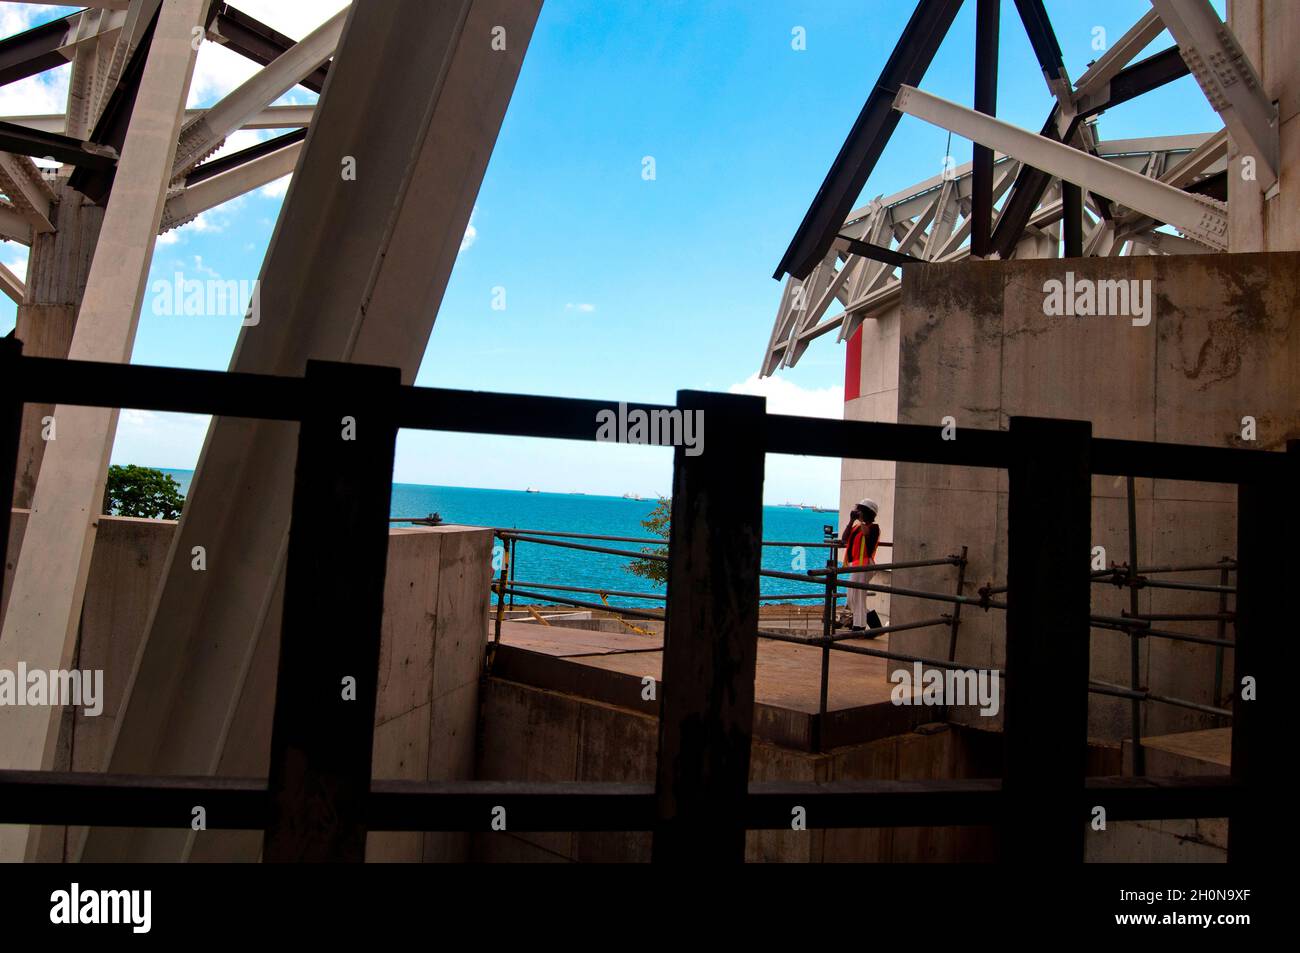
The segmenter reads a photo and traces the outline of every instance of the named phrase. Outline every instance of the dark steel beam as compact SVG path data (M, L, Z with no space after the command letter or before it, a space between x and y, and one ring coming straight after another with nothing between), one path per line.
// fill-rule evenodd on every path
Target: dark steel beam
M1042 0L1015 0L1016 6L1029 38L1036 57L1046 77L1051 81L1064 80L1064 67L1061 49Z
M847 242L849 251L857 255L892 265L917 264L927 264L925 260L876 244L843 236L838 236Z
M58 51L66 42L72 21L78 14L50 21L18 34L0 40L0 86L23 79L62 65L69 61Z
M677 401L684 414L697 414L707 435L700 453L691 456L683 445L675 448L656 784L656 823L651 853L655 863L742 862L745 850L745 809L753 728L762 518L764 400L756 397L681 390Z
M976 27L974 109L991 117L996 115L1000 13L1001 0L978 0ZM971 228L970 249L972 257L983 259L990 255L993 210L994 150L974 142L972 158Z
M1086 107L1079 115L1081 119L1097 115L1114 106L1151 91L1190 73L1178 47L1174 46L1125 68L1115 75L1109 83L1107 100L1099 104Z
M366 821L369 831L491 831L492 808L503 807L512 832L650 831L654 823L654 790L649 784L499 781L445 782L374 780L367 803ZM267 815L266 781L259 779L204 777L183 778L0 770L0 823L191 828L193 805L204 804L210 830L256 830L264 827ZM789 829L793 805L806 808L808 829L844 827L944 826L994 823L1003 783L995 779L808 782L750 782L743 817L746 829ZM1228 817L1242 804L1242 790L1230 777L1217 775L1158 778L1106 777L1087 779L1075 807L1082 825L1094 804L1106 803L1108 821Z
M774 274L778 280L786 273L803 280L825 256L902 116L891 107L900 85L918 86L961 5L961 0L920 0L892 53Z
M205 180L232 170L305 139L308 129L304 127L264 141L217 159L210 160L198 166L190 172L185 181L187 187L195 185Z
M113 169L117 160L101 151L90 151L94 148L82 140L54 133L44 132L20 125L0 120L0 151L38 158L50 158L62 163L88 168Z
M1062 181L1062 203L1063 217L1062 224L1065 249L1064 258L1075 258L1083 256L1083 192L1082 187L1073 183Z
M1022 163L1005 202L991 241L994 250L1002 260L1009 258L1023 235L1030 219L1042 200L1043 195L1052 180L1052 175ZM1060 106L1054 105L1040 134L1055 141L1071 142L1078 128L1078 118L1072 121L1063 139L1058 131L1058 121Z
M268 816L262 856L267 862L322 861L362 862L365 858L367 804L370 791L393 465L397 428L394 397L401 384L398 368L308 361L305 381L312 403L300 427L287 557L268 787Z
M209 33L213 40L263 66L267 65L294 45L296 41L226 3L215 4L210 16ZM322 92L329 65L328 61L301 81L300 85L318 94Z
M1086 825L1076 809L1084 788L1087 748L1090 582L1087 560L1091 519L1090 422L1013 417L1009 423L1014 453L1008 469L1008 604L1006 626L1006 672L1008 688L1004 706L1004 798L1000 828L1000 855L1010 863L1058 864L1083 861Z

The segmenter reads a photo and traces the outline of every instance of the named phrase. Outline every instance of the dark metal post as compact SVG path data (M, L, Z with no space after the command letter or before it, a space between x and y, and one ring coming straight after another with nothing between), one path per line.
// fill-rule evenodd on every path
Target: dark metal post
M12 337L0 338L0 505L0 568L6 564L17 461L20 437L23 401L20 385L19 366L22 354L22 342Z
M682 445L675 448L656 795L656 813L652 857L655 862L740 862L744 859L746 805L753 719L761 548L765 400L755 397L680 391L677 405L694 419L703 452L691 457Z
M363 861L367 832L365 814L369 796L396 425L398 369L311 361L307 364L307 417L301 422L290 531L268 786L269 812L262 856L266 861Z
M1239 810L1229 817L1228 860L1234 863L1259 863L1294 847L1295 835L1275 823L1287 806L1281 802L1286 786L1267 774L1278 764L1278 750L1270 744L1272 731L1286 723L1291 677L1286 648L1293 623L1288 621L1287 602L1293 589L1297 564L1294 541L1300 529L1300 515L1293 494L1300 477L1300 440L1288 442L1284 476L1240 485L1238 495L1238 548L1236 642L1234 655L1231 777L1244 788Z
M1217 707L1223 705L1223 678L1225 653L1223 644L1215 647L1215 669L1213 691L1211 704ZM1228 593L1224 591L1220 593L1218 610L1220 617L1217 622L1216 637L1221 641L1226 640L1226 635L1228 603ZM1226 566L1220 572L1220 585L1226 589L1230 584L1229 571ZM1221 727L1227 720L1223 717L1219 717L1217 720Z
M989 116L996 115L1000 7L1002 0L978 0L976 28L974 109ZM971 255L977 259L990 256L993 209L993 188L994 154L992 149L976 143L973 147L971 209Z
M822 751L823 726L827 712L830 654L829 640L833 634L835 626L836 599L838 588L838 576L832 572L826 574L825 583L823 630L822 635L826 642L822 645L819 697L819 707L818 716L814 724L813 748L818 751ZM832 546L828 550L827 569L837 569L837 547ZM854 619L854 625L858 624L858 620Z
M1128 566L1127 580L1131 616L1136 617L1140 615L1139 596L1136 581L1139 563L1137 540L1137 529L1135 477L1127 476L1128 549ZM1133 772L1135 776L1145 776L1145 755L1141 734L1142 700L1136 697L1130 700L1131 744L1133 755ZM1130 687L1134 694L1141 691L1140 655L1143 636L1139 626L1135 625L1127 631L1130 651Z
M1083 257L1083 192L1081 186L1062 180L1063 224L1065 251L1065 258Z
M502 542L507 544L502 556L505 558L509 573L509 579L511 591L509 597L509 607L512 611L515 606L513 589L514 583L517 578L516 563L516 559L518 540L513 538Z
M1008 536L1008 592L1006 666L1004 798L1000 842L1002 860L1020 863L1062 863L1083 861L1085 826L1080 807L1084 786L1088 697L1090 577L1088 567L1091 496L1089 450L1091 423L1014 416L1009 423L1014 446L1009 467Z

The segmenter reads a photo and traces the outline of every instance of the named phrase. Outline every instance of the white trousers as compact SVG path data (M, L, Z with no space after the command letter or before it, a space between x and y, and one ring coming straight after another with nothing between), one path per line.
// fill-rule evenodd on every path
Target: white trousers
M847 603L852 615L852 626L857 627L866 627L868 610L867 603L868 591L855 588L847 588ZM868 583L874 575L875 571L863 571L849 574L841 577L851 582L860 583Z

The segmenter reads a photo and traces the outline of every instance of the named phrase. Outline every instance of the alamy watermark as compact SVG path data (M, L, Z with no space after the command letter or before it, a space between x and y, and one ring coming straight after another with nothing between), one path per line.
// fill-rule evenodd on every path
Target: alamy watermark
M187 278L183 272L176 271L171 279L158 279L150 284L152 314L157 316L176 317L223 317L240 318L243 326L250 327L260 324L260 280L208 278L203 279Z
M54 670L34 669L29 671L25 662L20 661L16 670L0 669L0 706L15 706L82 707L84 716L97 717L103 712L104 694L103 688L104 674L102 670Z
M1000 674L997 670L979 669L956 670L952 669L924 668L920 661L915 661L911 669L898 669L891 673L890 680L895 686L890 693L893 705L906 706L920 705L944 707L979 706L981 716L995 717L1000 709Z
M610 442L684 447L686 456L695 457L703 453L704 423L702 409L687 410L678 408L647 410L636 408L630 410L625 402L620 402L617 409L602 409L596 413L596 442Z
M1042 289L1044 293L1043 311L1046 316L1114 316L1131 317L1133 326L1144 327L1151 323L1153 303L1152 281L1148 279L1100 279L1076 278L1074 272L1066 271L1065 280L1051 279L1044 282Z

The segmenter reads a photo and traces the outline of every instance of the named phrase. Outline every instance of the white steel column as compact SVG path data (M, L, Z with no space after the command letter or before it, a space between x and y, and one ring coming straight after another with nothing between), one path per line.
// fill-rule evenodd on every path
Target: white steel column
M260 324L243 328L231 370L300 375L311 358L400 366L407 383L415 376L538 14L542 0L355 0L263 265ZM279 632L278 602L295 464L296 428L282 423L217 418L209 432L117 727L108 769L115 773L266 776ZM92 828L80 856L84 859L180 860L188 856L256 859L262 837L223 832L168 831ZM192 547L206 549L207 571L191 570Z
M201 26L209 0L168 0L161 11L132 115L69 354L72 359L124 362L129 360L195 57L191 41L193 27ZM67 669L72 659L96 526L101 510L106 472L117 418L116 410L61 406L55 412L56 438L48 443L43 476L39 479L0 640L0 668ZM58 707L0 707L0 767L12 769L48 769L53 758L62 711ZM12 825L0 827L0 859L17 860L35 855L39 829Z

